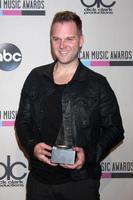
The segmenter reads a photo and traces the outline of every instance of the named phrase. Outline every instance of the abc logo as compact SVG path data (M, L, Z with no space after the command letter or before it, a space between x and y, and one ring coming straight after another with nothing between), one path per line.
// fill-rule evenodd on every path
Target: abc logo
M5 44L0 44L0 69L6 71L10 71L16 69L20 64L22 59L22 55L21 52L18 47L13 44L9 43L3 43Z

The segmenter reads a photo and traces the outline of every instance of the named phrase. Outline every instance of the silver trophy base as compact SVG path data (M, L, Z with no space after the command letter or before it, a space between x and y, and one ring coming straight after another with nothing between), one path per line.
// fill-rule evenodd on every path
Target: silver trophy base
M75 162L75 151L71 148L65 147L67 146L63 146L55 147L55 145L52 149L51 161L54 163L63 164L74 164Z

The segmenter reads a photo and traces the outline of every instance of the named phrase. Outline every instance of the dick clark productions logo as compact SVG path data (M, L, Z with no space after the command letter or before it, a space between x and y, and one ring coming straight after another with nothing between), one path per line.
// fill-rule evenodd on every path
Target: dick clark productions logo
M10 71L15 69L20 65L22 58L22 54L20 50L16 45L9 43L2 43L4 44L0 44L0 69L4 71Z
M1 169L2 173L2 175L0 172L0 180L1 180L5 178L7 178L7 180L11 180L9 179L12 178L16 180L20 180L24 179L27 174L26 172L22 172L22 174L18 175L16 175L14 171L15 171L14 168L17 169L17 167L20 167L25 169L27 168L25 164L21 162L17 162L11 163L11 156L8 155L7 158L7 162L6 164L1 162L0 163L0 167L2 170Z
M108 4L104 2L106 1L102 0L95 0L89 1L91 0L87 1L89 0L81 0L81 3L86 7L90 8L96 6L98 7L96 8L100 8L100 5L106 8L108 8L114 6L114 4L117 2L113 1L113 2L109 4L108 2Z

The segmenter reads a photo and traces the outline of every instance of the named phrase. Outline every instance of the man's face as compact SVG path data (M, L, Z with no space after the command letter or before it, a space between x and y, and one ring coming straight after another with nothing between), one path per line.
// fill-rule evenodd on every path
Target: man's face
M64 22L62 23L58 22L54 24L52 28L51 39L51 43L52 51L54 55L61 64L68 64L78 59L79 48L80 49L82 47L83 43L83 37L79 32L77 28L75 23L72 21L68 22Z

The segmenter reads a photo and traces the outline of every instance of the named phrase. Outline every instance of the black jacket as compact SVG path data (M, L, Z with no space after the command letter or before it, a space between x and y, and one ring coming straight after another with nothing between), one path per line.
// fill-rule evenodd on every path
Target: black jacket
M124 138L123 134L124 132L118 105L115 95L107 81L105 77L87 68L80 62L80 63L73 78L64 90L62 98L63 124L65 124L65 128L72 132L73 136L74 143L76 146L83 147L85 152L86 160L84 167L88 170L91 166L92 170L94 168L92 176L99 176L95 174L97 170L100 170L100 162L111 149L116 145ZM46 108L47 110L46 102L48 95L54 92L53 71L55 63L53 63L48 65L39 67L32 70L25 82L22 91L21 98L18 112L15 125L17 134L21 144L30 157L32 167L41 167L41 162L34 158L33 151L35 145L40 142L44 141L48 144L49 138L45 138L45 134L43 130L43 121Z

